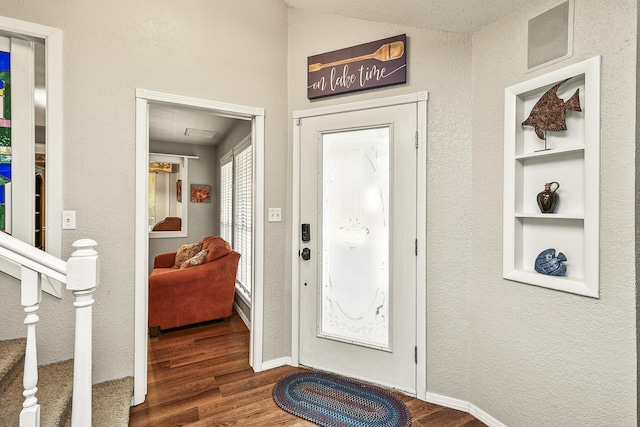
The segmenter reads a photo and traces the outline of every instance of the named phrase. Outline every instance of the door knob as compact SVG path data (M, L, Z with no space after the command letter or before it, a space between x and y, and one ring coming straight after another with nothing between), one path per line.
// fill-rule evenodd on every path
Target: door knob
M309 248L303 248L301 254L302 259L305 260L309 260L311 257L311 252Z

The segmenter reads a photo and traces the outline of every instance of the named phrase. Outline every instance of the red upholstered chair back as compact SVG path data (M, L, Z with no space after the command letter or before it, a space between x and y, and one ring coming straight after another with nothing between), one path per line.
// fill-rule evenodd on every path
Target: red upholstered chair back
M232 251L231 245L219 236L209 236L202 239L202 250L208 249L209 251L205 263L212 261L227 255Z

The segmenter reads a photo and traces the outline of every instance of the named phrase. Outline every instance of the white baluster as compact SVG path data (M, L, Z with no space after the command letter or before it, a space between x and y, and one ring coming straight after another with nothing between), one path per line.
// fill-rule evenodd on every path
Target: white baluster
M74 305L76 309L75 336L74 369L74 382L72 408L72 427L92 426L92 306L94 302L93 295L99 280L99 257L94 248L97 244L94 240L87 239L77 240L73 245L76 249L67 263L67 289L72 290L75 297Z
M39 273L22 266L21 281L21 302L27 315L24 322L27 326L27 331L25 357L23 383L24 390L23 394L25 398L20 416L20 427L40 427L40 406L36 397L38 378L37 349L36 342L36 325L39 320L37 313L41 297L41 278Z

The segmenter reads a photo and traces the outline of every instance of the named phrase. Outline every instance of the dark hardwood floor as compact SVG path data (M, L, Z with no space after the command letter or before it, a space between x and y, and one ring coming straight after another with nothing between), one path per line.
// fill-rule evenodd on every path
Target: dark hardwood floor
M240 317L234 313L230 322L216 322L170 331L150 340L148 363L148 392L145 403L131 408L130 427L155 426L161 427L182 426L196 427L207 426L311 426L316 425L288 413L276 406L271 395L273 386L284 375L300 369L288 366L256 373L249 367L249 332ZM394 393L406 403L412 415L412 426L480 427L485 425L466 413L428 403L406 396Z

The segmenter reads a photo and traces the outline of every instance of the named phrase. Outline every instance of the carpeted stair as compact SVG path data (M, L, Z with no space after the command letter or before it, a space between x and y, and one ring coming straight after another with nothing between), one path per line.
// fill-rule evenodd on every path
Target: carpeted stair
M69 360L48 365L39 366L38 373L38 391L36 396L41 407L41 427L71 427L71 407L73 380L73 361ZM0 341L0 426L17 426L19 422L19 416L24 399L23 395L22 376L24 363L25 339ZM92 392L93 403L92 408L93 426L126 427L128 423L133 381L132 377L128 377L98 384L94 384Z

